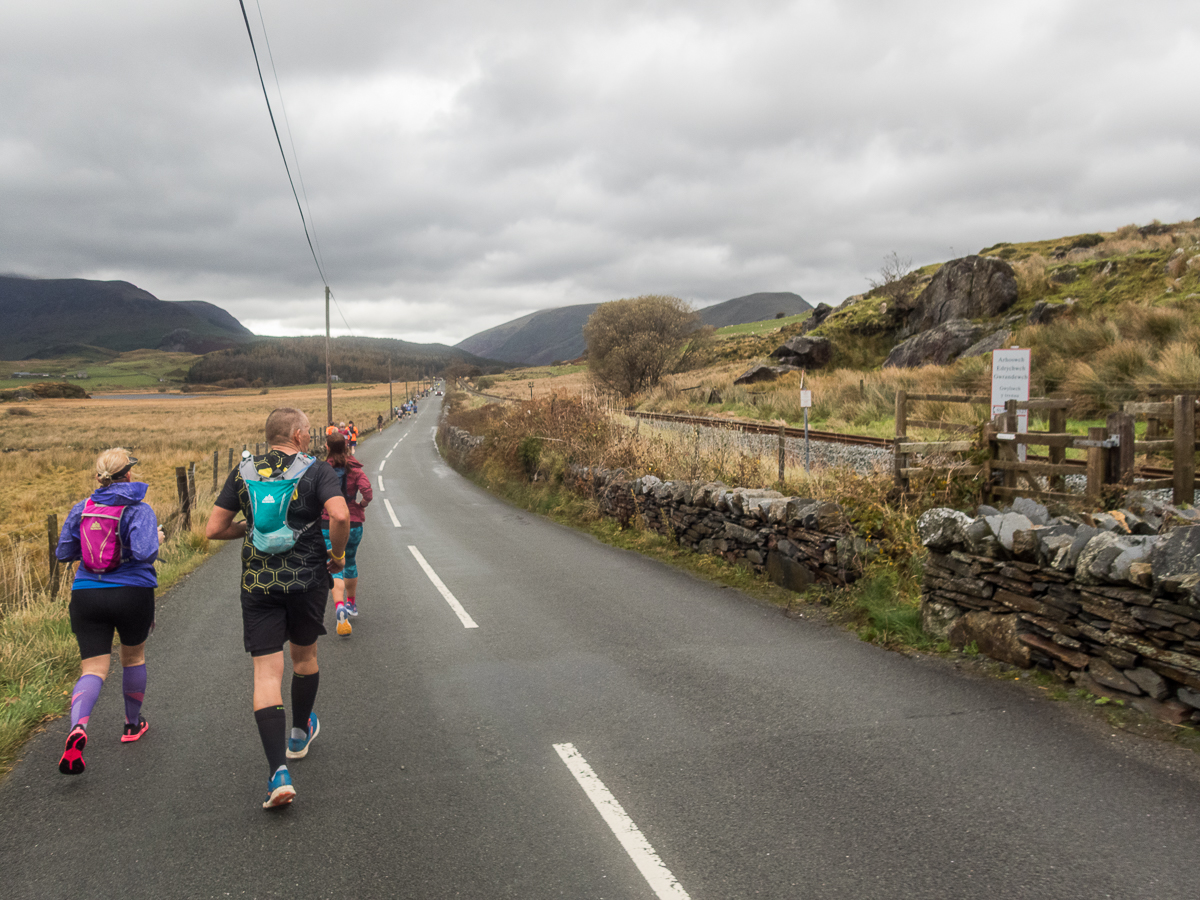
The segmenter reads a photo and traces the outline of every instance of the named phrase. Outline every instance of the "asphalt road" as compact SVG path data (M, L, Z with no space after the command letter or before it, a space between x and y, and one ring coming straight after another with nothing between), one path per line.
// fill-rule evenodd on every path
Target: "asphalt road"
M1198 895L1200 785L1191 759L1169 750L1143 751L1134 738L1083 725L1010 684L964 678L943 663L890 654L816 623L786 618L770 607L513 509L451 472L431 444L436 411L429 402L419 415L362 444L360 454L377 490L360 553L360 615L349 638L321 639L320 734L307 758L292 764L298 799L283 811L263 812L266 769L250 709L250 663L241 649L236 547L230 546L160 600L157 630L148 646L147 737L123 746L118 666L93 715L85 775L68 779L56 771L68 722L59 719L29 744L25 758L0 788L0 898L27 898L674 898L1189 898Z

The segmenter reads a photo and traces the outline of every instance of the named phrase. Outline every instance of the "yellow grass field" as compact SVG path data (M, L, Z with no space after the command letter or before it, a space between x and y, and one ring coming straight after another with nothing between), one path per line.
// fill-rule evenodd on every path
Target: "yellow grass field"
M71 567L61 567L56 600L49 599L47 516L55 513L60 524L71 507L95 487L92 467L97 451L118 445L131 449L140 460L133 477L150 485L148 498L161 521L177 509L175 467L197 462L197 504L190 532L171 526L157 564L160 593L218 549L203 536L212 501L213 451L219 451L218 478L227 475L228 449L264 440L263 426L269 412L280 405L303 408L317 426L325 422L325 393L323 385L215 395L165 395L146 400L105 399L101 394L90 400L44 400L0 405L0 474L0 778L11 767L26 739L43 721L63 713L79 669L78 652L67 617ZM374 429L377 416L387 412L388 385L340 386L334 392L334 416L356 422L364 436Z
M113 400L98 394L91 400L48 400L0 405L0 482L0 554L8 547L4 537L19 540L44 535L47 514L58 513L60 523L68 509L95 488L91 467L98 451L119 445L130 449L140 461L134 477L150 485L148 500L162 519L176 508L175 468L196 462L198 486L212 485L214 451L220 452L220 479L227 473L228 449L264 440L263 425L271 409L293 405L306 411L314 425L323 425L325 418L325 390L322 385L272 389L268 394L251 391L214 395L163 395L163 399ZM334 417L355 421L362 433L374 430L377 416L387 414L388 385L334 387Z

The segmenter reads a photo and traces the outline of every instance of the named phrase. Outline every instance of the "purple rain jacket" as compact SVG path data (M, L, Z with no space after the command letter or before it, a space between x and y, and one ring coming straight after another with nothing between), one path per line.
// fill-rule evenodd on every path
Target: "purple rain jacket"
M95 504L128 507L121 519L119 533L123 548L121 565L114 571L106 573L93 573L79 565L73 587L77 589L88 589L119 585L145 587L158 587L154 563L158 555L157 518L151 507L144 500L149 485L138 482L117 482L93 492L91 498ZM73 507L65 520L55 552L56 557L64 563L82 559L79 532L84 500Z

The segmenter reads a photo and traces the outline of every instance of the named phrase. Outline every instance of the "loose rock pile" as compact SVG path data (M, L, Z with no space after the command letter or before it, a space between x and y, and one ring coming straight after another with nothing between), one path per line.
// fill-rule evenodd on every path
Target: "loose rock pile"
M865 541L854 535L847 517L836 503L784 496L777 491L728 487L718 482L663 482L652 474L631 480L623 470L575 467L568 472L568 485L597 499L602 513L627 525L640 516L647 528L674 537L681 544L699 552L721 556L731 563L744 562L781 585L799 592L815 582L845 584L857 579L869 549Z
M925 512L917 526L928 550L921 612L925 629L961 647L974 643L983 654L1023 667L1040 666L1096 695L1124 701L1160 719L1177 724L1200 721L1200 513L1142 499L1121 510L1091 515L1051 517L1042 505L1021 498L1007 512L983 506L975 518L948 508Z

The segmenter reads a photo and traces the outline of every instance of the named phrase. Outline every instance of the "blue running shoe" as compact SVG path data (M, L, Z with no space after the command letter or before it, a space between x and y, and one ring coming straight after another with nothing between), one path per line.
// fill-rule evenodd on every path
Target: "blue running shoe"
M357 617L359 614L357 608L356 601L353 599L347 599L345 602L346 612L351 617Z
M302 738L289 737L286 755L287 759L300 759L306 756L312 742L319 733L320 727L318 716L314 712L309 715L307 734Z
M263 809L269 809L276 808L290 804L296 795L287 767L281 765L268 782L268 793L263 803Z
M349 636L352 632L352 626L345 608L344 604L337 604L336 609L336 633L340 636Z

